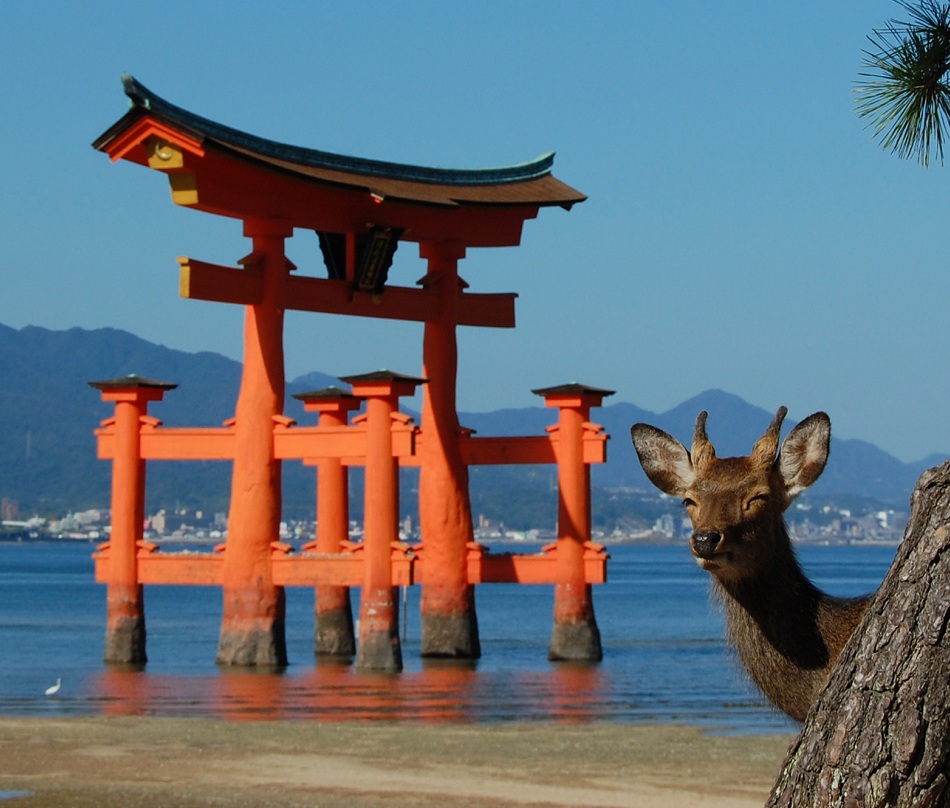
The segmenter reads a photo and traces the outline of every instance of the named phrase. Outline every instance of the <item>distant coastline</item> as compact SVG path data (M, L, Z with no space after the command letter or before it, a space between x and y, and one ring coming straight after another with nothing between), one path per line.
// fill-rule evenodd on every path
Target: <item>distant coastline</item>
M11 543L40 542L97 544L107 539L105 535L75 534L59 535L33 530L1 530L0 542ZM792 538L795 545L810 546L893 547L900 545L900 536L892 538L857 538L836 533L804 538ZM651 531L645 535L597 537L597 541L606 547L619 546L667 547L672 546L687 546L687 537L669 537L661 533ZM161 549L198 548L207 551L226 540L226 536L212 537L189 533L184 533L160 537L152 536L148 538ZM554 540L554 537L513 538L509 537L476 537L476 541L490 550L494 546L521 547L530 552L536 552Z

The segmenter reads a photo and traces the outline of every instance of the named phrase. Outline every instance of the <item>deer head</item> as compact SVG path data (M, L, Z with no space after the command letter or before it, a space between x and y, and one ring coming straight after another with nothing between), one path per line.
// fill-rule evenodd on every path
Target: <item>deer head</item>
M830 420L824 412L815 413L797 425L786 438L777 456L781 428L787 409L781 407L763 436L758 440L749 457L719 458L706 433L707 412L701 412L697 418L691 452L665 432L646 424L636 424L631 429L631 436L643 469L652 483L665 493L682 499L694 527L690 542L690 549L698 564L724 583L740 581L759 575L783 562L791 551L782 515L800 492L815 482L824 469L829 454Z

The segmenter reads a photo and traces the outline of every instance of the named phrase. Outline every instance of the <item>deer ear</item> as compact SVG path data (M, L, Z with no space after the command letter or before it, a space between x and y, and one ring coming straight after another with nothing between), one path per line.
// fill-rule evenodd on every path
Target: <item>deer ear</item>
M831 426L829 417L822 411L810 416L798 424L787 436L782 446L777 462L779 472L784 482L788 498L793 498L816 481L823 471L829 455Z
M654 485L666 494L679 497L683 496L692 483L695 475L689 453L681 443L663 431L646 424L638 423L631 428L631 437L643 469L647 476Z

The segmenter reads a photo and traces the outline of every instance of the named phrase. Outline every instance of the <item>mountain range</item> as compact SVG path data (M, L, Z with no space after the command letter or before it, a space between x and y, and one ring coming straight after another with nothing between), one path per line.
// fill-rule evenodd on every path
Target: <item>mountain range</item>
M188 353L153 344L124 331L109 328L54 330L31 326L17 330L0 325L0 497L18 504L21 512L55 513L108 505L110 494L110 464L97 460L93 429L113 411L87 382L136 374L179 384L149 411L169 426L217 425L233 414L241 373L241 363L211 352ZM720 456L746 454L774 415L724 391L708 390L663 413L652 413L631 403L613 403L593 411L590 417L609 433L608 462L591 470L594 488L650 489L628 438L629 427L637 421L649 422L688 443L698 411L710 412L710 434ZM832 439L832 455L825 473L812 490L815 495L861 497L904 509L918 474L946 458L937 454L915 463L903 463L867 441ZM227 509L230 473L228 463L209 462L150 464L147 507ZM538 402L539 406L459 415L461 423L483 435L542 434L557 416ZM314 511L314 477L311 469L290 462L284 467L284 512L306 514ZM550 492L554 469L515 467L498 471L509 490ZM341 383L336 378L315 371L287 382L286 414L302 423L314 422L291 394ZM491 477L486 469L472 473L473 490Z

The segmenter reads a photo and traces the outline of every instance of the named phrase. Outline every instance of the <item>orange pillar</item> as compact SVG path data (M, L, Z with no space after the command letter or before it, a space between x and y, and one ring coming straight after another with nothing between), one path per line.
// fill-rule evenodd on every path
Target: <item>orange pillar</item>
M223 567L223 612L217 659L218 664L277 666L287 665L284 623L285 605L283 588L273 585L270 565L271 542L278 539L281 510L281 466L274 456L273 433L274 417L282 412L284 396L283 325L283 289L289 265L284 253L284 239L292 235L292 228L280 221L252 220L245 222L245 234L253 239L253 252L245 261L245 272L260 274L262 292L257 302L246 307L243 374L235 414L235 445L227 544Z
M557 582L555 587L554 624L548 659L597 662L602 659L601 639L593 608L591 585L586 582L584 566L584 543L590 541L590 467L584 463L583 446L584 423L588 422L591 407L600 405L604 396L613 392L573 384L533 391L545 398L546 407L558 407L557 454L559 488L557 556Z
M165 391L177 386L132 375L124 378L89 383L93 387L100 390L104 401L115 402L114 428L115 440L112 475L111 527L109 545L109 579L107 585L107 621L104 662L139 665L147 661L143 586L138 581L137 558L137 542L142 539L144 518L145 462L141 457L140 428L142 418L147 414L148 402L161 400Z
M424 438L420 468L419 491L420 528L425 552L426 573L421 595L421 652L424 657L476 658L481 656L473 588L467 581L467 544L474 541L467 466L462 462L458 441L460 432L456 404L458 299L462 283L456 266L465 253L464 246L454 243L425 243L420 246L420 255L428 261L428 271L422 285L437 292L440 302L439 317L425 323L423 347L424 376L429 380L424 392L421 423Z
M342 381L352 385L354 395L366 399L366 439L363 560L363 582L361 593L359 639L356 663L357 668L399 672L402 668L402 658L398 627L398 608L392 580L392 544L398 541L398 462L393 453L391 414L398 410L398 397L413 395L416 386L426 380L383 371L358 376L341 377Z
M316 539L312 549L321 554L339 554L349 538L348 472L341 459L334 457L317 460ZM349 587L318 585L315 589L315 631L314 642L315 654L319 656L352 657L355 653L354 627ZM305 411L319 413L318 426L323 427L341 427L347 425L347 413L360 407L360 399L336 387L294 395L303 402Z

